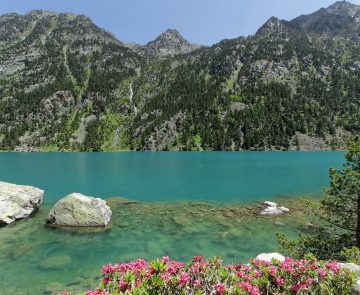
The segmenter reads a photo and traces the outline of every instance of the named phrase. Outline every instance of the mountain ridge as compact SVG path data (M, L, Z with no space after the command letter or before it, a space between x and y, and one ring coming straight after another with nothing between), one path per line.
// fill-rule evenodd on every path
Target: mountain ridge
M288 21L271 18L252 36L221 41L209 47L192 45L173 29L167 30L146 45L130 44L119 41L114 35L98 27L87 16L36 11L24 15L10 14L0 17L0 150L85 151L151 150L292 150L296 149L317 150L342 148L351 134L360 132L360 88L360 65L358 58L360 51L355 21L358 6L336 3L315 13Z

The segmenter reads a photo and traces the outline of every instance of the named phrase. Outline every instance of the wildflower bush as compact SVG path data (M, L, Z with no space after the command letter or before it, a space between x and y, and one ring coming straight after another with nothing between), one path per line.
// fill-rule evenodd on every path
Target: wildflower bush
M240 264L232 264L224 266L219 258L213 258L205 261L202 256L197 256L188 264L171 260L167 257L150 262L140 259L129 263L111 264L103 266L102 271L103 276L99 289L86 291L85 295L146 294L150 295L161 294L191 294L195 295L206 294L220 295L231 294L248 295L271 294L275 295L286 294L317 294L321 295L332 294L352 294L351 288L355 281L354 274L347 270L341 268L337 263L330 261L318 261L309 255L306 259L298 260L287 258L282 262L274 260L270 263L262 260L252 259L248 265ZM60 295L70 294L66 292Z

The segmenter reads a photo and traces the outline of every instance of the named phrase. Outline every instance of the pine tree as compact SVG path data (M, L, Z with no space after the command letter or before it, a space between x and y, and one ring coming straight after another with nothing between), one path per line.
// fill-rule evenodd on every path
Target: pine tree
M323 197L319 204L308 202L309 214L312 218L312 222L307 225L308 231L299 235L298 241L290 241L282 234L278 234L279 243L295 257L301 257L308 253L312 253L321 259L327 259L332 258L342 259L342 250L355 246L360 248L360 135L356 135L349 143L348 151L345 156L346 160L343 169L330 168L330 187L326 189Z

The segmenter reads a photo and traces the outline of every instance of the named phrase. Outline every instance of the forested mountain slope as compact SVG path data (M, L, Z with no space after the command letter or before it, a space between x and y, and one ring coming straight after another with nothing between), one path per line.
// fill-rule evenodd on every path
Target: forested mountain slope
M307 16L301 16L291 21L285 21L272 17L252 36L222 41L210 47L191 45L175 30L168 30L145 46L124 44L105 31L95 26L89 18L78 15L33 11L25 15L9 14L0 16L0 150L69 150L90 151L137 150L168 150L317 149L341 148L350 133L360 133L360 6L341 1Z

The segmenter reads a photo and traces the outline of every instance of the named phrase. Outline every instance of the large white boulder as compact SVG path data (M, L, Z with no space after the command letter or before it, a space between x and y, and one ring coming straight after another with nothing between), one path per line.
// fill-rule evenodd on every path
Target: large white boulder
M105 201L99 198L96 198L83 195L79 193L73 193L58 201L50 211L47 218L46 222L52 225L72 227L105 227L110 221L112 213L109 206L107 206Z
M42 202L44 191L38 188L30 186L18 185L4 182L0 182L0 225L4 225L9 224L17 220L25 218L36 212L39 208Z
M282 255L278 253L262 253L257 256L256 259L264 261L270 262L274 259L275 259L281 262L285 260L285 257Z

